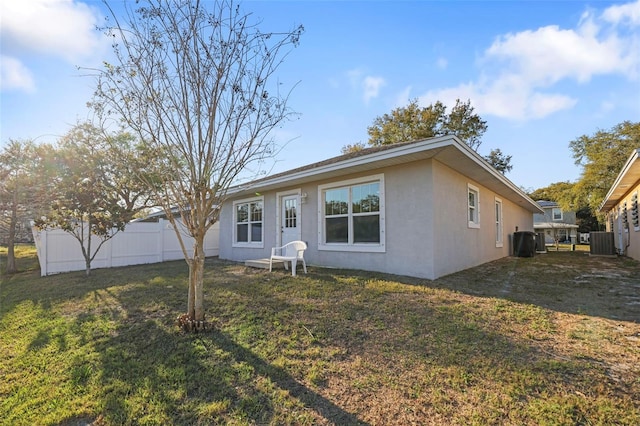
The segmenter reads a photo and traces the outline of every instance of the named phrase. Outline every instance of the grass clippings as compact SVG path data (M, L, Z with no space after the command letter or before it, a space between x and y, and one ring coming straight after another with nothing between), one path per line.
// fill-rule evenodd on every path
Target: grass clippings
M0 425L211 425L413 424L430 425L640 425L640 268L637 262L624 258L597 258L581 252L552 252L532 258L507 258L432 281L357 271L309 268L309 274L294 277L282 269L272 273L214 259L207 260L205 280L206 316L213 329L199 333L183 333L175 321L186 307L188 269L183 261L95 271L89 279L81 272L40 278L33 248L20 247L18 263L25 271L1 279L0 293Z

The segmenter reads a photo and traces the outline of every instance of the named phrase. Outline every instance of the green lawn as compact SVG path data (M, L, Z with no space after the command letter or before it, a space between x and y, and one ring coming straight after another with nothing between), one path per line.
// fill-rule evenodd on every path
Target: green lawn
M311 268L294 279L282 269L271 273L213 259L206 261L206 314L214 329L200 334L185 334L176 326L176 317L185 311L187 267L183 261L96 271L87 279L82 272L40 278L34 249L20 246L18 264L24 271L0 280L0 425L111 425L310 424L565 425L640 425L640 264L624 258L596 258L582 252L553 252L531 258L508 258L432 281L354 271ZM0 265L6 265L6 249L0 248Z

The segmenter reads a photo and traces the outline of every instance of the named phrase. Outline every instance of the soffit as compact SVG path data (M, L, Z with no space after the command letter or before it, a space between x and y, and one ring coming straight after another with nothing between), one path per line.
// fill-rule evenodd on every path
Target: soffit
M614 208L625 195L640 181L640 149L633 152L629 158L600 206L599 210L604 213Z
M440 162L499 195L534 213L544 213L540 206L529 198L514 184L486 163L484 159L454 137L443 137L399 146L370 154L335 162L327 161L308 166L251 183L243 187L234 188L231 194L240 196L275 190L288 186L302 185L306 183L321 181L334 180L343 176L381 169L417 161L432 159Z

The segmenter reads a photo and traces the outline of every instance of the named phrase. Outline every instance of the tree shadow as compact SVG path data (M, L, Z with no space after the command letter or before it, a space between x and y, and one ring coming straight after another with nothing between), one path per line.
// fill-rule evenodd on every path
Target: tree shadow
M534 379L513 390L514 398L529 398L533 395L553 394L555 385L567 382L581 393L593 378L593 363L587 359L565 359L564 354L544 352L535 344L492 329L486 318L474 318L462 304L439 300L435 304L405 291L395 304L376 305L377 292L354 290L355 299L343 302L339 290L344 282L356 278L355 287L367 280L388 280L417 286L451 290L476 296L502 298L515 301L538 300L537 306L544 306L544 286L527 297L528 288L513 280L509 285L519 291L505 294L501 289L505 283L488 281L487 276L498 277L511 271L518 278L521 259L506 259L465 274L432 281L361 272L314 269L307 281L276 273L250 278L263 280L248 284L247 275L233 263L227 271L225 263L208 262L207 278L217 283L213 289L209 280L207 290L207 314L225 316L244 315L260 326L262 320L283 318L300 319L317 338L319 352L341 348L341 360L352 367L352 360L358 357L376 365L375 389L359 389L351 383L344 382L348 392L367 398L355 414L298 380L293 370L282 367L250 347L257 347L270 337L268 333L250 339L250 344L231 328L215 328L202 334L182 334L174 324L175 317L184 309L186 278L184 266L158 274L177 281L130 283L127 267L118 272L103 271L87 282L79 280L42 294L24 294L15 300L33 300L43 306L94 293L95 309L90 312L73 312L72 341L80 341L96 358L79 356L72 360L69 376L79 392L90 387L97 389L99 414L112 424L127 424L160 421L171 424L223 423L231 420L262 424L281 420L280 403L297 404L291 411L313 414L308 423L366 424L366 403L371 408L378 402L376 391L385 392L384 383L398 379L392 375L408 370L391 366L398 354L412 356L400 361L417 368L456 367L456 383L446 385L472 389L482 384L479 377L487 371L500 371L517 379L520 374ZM36 352L55 341L60 332L47 328L38 333L27 348ZM310 288L297 295L301 302L291 300L291 290L302 283ZM310 306L327 296L330 304L309 311ZM397 329L389 330L384 323L390 318L398 318ZM227 310L219 302L224 297L237 307ZM511 379L495 378L501 385ZM385 298L393 294L393 289L383 293ZM544 263L535 267L550 267Z
M148 405L148 410L157 410L162 406L162 413L155 413L155 418L172 424L221 423L233 418L242 419L252 424L269 424L276 415L272 394L256 384L264 378L328 422L343 425L362 425L367 424L308 387L300 383L285 370L269 363L219 330L212 330L196 335L186 335L168 332L149 321L132 326L129 330L121 330L119 336L105 340L94 347L101 357L99 367L100 385L103 389L101 405L104 417L114 424L136 423L144 413L145 398L154 401L153 406Z
M377 279L436 289L445 289L475 296L505 299L513 302L529 304L564 313L585 315L623 321L640 322L640 262L625 257L595 257L583 252L550 252L530 258L508 257L487 263L433 280L364 271L338 270L315 268L314 272L318 278L331 282L336 282L336 276L353 277L362 280Z
M189 334L180 332L174 320L183 307L186 291L186 279L184 285L174 288L170 286L132 286L113 292L107 287L96 292L97 307L94 312L83 312L76 315L72 329L77 340L100 356L88 365L86 359L81 357L74 361L70 375L79 388L92 387L101 394L97 404L104 419L113 424L128 424L142 422L148 418L168 424L222 424L232 421L242 421L251 424L269 424L275 421L296 424L296 420L286 416L295 414L313 422L346 425L367 425L364 421L300 382L285 368L276 365L236 341L231 335L216 328L197 334ZM34 349L46 343L49 338L44 333L33 340ZM241 284L224 284L226 290L242 289ZM120 310L112 309L107 302L117 299ZM290 406L287 410L294 414L284 414L280 404ZM276 300L269 302L269 309L276 309ZM108 321L117 325L116 329L105 327ZM282 304L279 309L288 309Z

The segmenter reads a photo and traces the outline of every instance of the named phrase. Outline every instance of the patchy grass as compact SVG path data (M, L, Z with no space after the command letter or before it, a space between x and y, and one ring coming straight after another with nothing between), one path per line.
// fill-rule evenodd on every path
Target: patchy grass
M185 309L187 269L184 261L96 271L87 279L82 272L40 278L33 249L21 247L19 265L25 272L1 278L0 299L0 424L17 425L248 424L369 424L640 425L640 264L626 259L598 258L579 252L554 252L532 258L508 258L432 281L363 272L314 268L294 279L283 270L272 273L214 259L206 261L206 315L215 328L202 334L182 334L174 322Z

